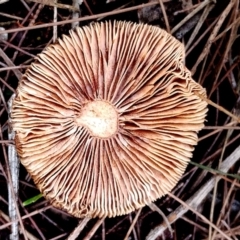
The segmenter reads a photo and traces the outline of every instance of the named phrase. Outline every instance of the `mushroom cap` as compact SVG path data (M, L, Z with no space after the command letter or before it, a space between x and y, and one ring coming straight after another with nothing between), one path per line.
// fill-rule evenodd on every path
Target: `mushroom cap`
M191 78L191 73L184 65L184 46L169 34L158 27L128 22L116 21L97 23L70 31L70 36L65 36L56 43L48 47L39 55L20 81L12 109L11 119L13 128L16 134L16 146L21 161L44 196L55 206L64 210L77 217L112 217L129 213L157 199L171 191L183 174L198 140L197 132L203 128L208 105L198 96L206 94L204 89Z

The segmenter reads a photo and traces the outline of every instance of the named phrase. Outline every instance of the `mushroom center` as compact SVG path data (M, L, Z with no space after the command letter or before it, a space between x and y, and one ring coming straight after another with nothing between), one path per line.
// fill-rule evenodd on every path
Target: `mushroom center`
M104 101L97 100L95 101L89 102L87 103L82 107L80 115L77 117L76 122L78 125L86 127L91 133L91 135L96 137L103 138L108 138L115 134L117 132L118 126L118 114L114 106L109 103Z

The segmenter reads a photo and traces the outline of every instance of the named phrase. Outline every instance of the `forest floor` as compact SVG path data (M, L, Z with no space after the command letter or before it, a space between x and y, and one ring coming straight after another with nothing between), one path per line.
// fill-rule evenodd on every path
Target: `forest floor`
M49 0L0 0L0 142L1 146L0 169L0 239L7 240L12 233L12 240L23 239L55 239L115 239L132 239L136 240L147 239L179 239L183 240L198 239L240 239L240 91L240 0L166 0L147 1L131 0L87 0L73 1L63 0L59 1ZM22 75L41 51L77 25L84 26L96 21L105 21L107 20L119 20L145 23L161 27L171 34L185 45L186 57L186 66L192 73L193 79L206 89L208 99L209 109L204 128L199 134L199 141L189 165L181 179L169 195L163 197L152 204L127 215L113 218L93 219L78 219L61 210L55 208L46 200L42 198L26 206L22 205L25 201L39 195L39 191L22 165L18 176L18 164L14 159L14 139L11 134L11 127L9 123L9 100L15 92ZM13 221L9 214L9 206L13 208L17 221ZM15 188L19 184L16 195L11 195Z

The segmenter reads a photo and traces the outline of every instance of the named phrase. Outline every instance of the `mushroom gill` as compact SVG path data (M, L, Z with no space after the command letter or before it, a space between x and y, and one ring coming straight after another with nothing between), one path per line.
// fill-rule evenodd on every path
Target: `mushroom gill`
M208 105L198 95L205 95L205 90L191 78L191 74L184 65L184 48L182 44L162 29L149 25L115 21L111 22L97 23L70 31L70 36L64 36L58 42L45 49L27 71L20 82L13 105L11 117L13 129L16 133L16 146L21 161L44 196L55 206L64 210L77 217L112 217L128 213L147 204L168 193L177 183L184 172L198 139L197 132L203 128Z

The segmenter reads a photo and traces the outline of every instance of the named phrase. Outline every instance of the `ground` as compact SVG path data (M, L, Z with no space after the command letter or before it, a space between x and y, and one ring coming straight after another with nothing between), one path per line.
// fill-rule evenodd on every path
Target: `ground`
M157 1L117 0L108 1L98 0L84 0L80 5L67 0L59 1L56 9L52 0L43 1L39 0L0 0L0 121L1 125L0 138L1 147L0 168L0 239L8 239L11 232L11 221L9 217L8 206L12 204L14 209L16 197L8 198L8 186L11 190L13 185L19 178L19 187L17 205L20 223L18 227L20 232L19 239L76 239L183 239L240 239L240 185L239 181L240 153L239 147L240 85L240 37L239 0L161 0ZM46 200L42 198L35 202L24 207L23 202L39 194L38 190L24 167L20 164L20 174L15 176L15 180L10 180L9 162L11 158L7 151L16 143L8 135L11 131L7 103L17 87L22 75L37 55L46 47L74 27L72 18L76 18L80 26L89 25L92 21L121 20L146 23L163 28L184 44L186 52L186 66L191 72L194 80L203 86L206 90L209 109L204 128L199 134L199 140L189 165L181 179L171 193L156 201L153 205L147 206L128 215L114 218L98 219L78 219L54 207ZM79 224L82 229L71 238L69 236ZM77 8L80 12L71 13ZM14 240L19 238L15 235Z

